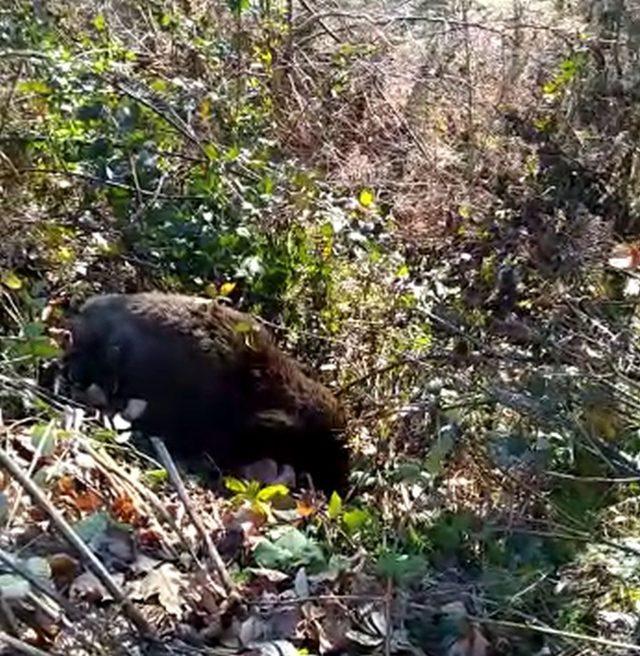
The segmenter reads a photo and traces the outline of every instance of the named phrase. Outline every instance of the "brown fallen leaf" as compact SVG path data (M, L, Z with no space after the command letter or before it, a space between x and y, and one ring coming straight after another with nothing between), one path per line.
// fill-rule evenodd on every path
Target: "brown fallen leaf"
M128 589L131 599L145 601L155 596L166 612L177 617L182 615L185 596L183 590L189 587L187 577L183 574L171 563L164 563L159 567L152 570L141 580L132 582Z

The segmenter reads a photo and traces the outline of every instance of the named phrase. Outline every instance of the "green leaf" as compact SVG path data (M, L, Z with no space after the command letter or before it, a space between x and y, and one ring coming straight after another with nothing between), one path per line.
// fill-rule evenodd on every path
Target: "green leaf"
M219 158L220 154L218 147L212 143L204 145L203 149L205 153L209 160L214 161Z
M34 358L53 359L60 355L60 348L48 337L43 336L39 337L26 339L24 342L19 343L14 349L17 354Z
M239 15L243 13L251 7L251 0L227 0L228 5L230 10L235 13Z
M26 324L23 328L24 335L29 338L37 338L42 336L44 330L44 326L42 322L33 322Z
M78 522L74 525L74 529L80 538L86 543L90 543L94 540L102 537L105 533L108 527L109 523L108 515L104 512L97 512Z
M277 497L286 497L289 493L289 489L285 485L281 484L273 484L275 485L270 485L260 490L257 494L257 500L263 502L268 502L272 500Z
M392 551L388 551L380 555L376 566L379 574L385 578L390 578L399 584L404 583L411 579L415 579L423 575L427 567L427 563L423 556L404 554Z
M344 512L343 519L344 524L347 531L352 534L358 532L370 522L372 518L371 514L367 510L355 508Z
M13 272L6 272L2 277L2 283L10 289L14 290L18 290L22 288L23 283L21 279Z
M395 275L399 278L408 278L410 273L408 266L404 263L398 270Z
M42 455L46 457L51 456L55 450L57 434L51 425L47 424L36 424L31 430L31 443L35 450L40 447Z
M96 15L92 22L93 26L98 32L102 32L105 30L106 24L104 16L101 12L100 14Z
M440 431L436 441L427 454L424 465L426 470L433 476L439 475L446 458L453 448L455 444L455 440L456 430L454 425L446 424Z
M331 496L328 505L327 510L327 514L330 519L337 519L341 514L343 505L342 500L338 493L334 491Z
M255 560L262 567L271 569L288 570L296 569L302 566L308 567L310 571L318 572L326 567L326 562L319 545L296 528L289 526L273 533L277 536L273 539L263 538L256 546L254 553Z
M470 205L466 203L459 205L458 212L459 216L464 219L470 219L472 215L472 209Z
M228 477L224 479L225 487L231 491L239 494L246 493L248 488L246 483L236 478L232 477Z
M365 188L359 192L358 200L361 206L368 208L372 205L375 199L374 193L371 189Z
M157 485L169 481L168 473L166 469L155 469L153 470L148 470L144 473L144 477L148 484L153 485Z

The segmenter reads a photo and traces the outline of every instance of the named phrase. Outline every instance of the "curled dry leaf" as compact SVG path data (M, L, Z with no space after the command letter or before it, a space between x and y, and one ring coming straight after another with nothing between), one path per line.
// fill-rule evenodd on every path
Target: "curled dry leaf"
M633 243L625 243L616 245L611 252L608 261L609 266L616 269L623 270L630 270L637 269L640 264L640 243L637 242Z
M130 591L130 598L145 601L155 596L166 612L177 617L182 616L184 597L183 590L189 587L187 579L172 563L164 563L159 567L152 570L142 579L131 584Z

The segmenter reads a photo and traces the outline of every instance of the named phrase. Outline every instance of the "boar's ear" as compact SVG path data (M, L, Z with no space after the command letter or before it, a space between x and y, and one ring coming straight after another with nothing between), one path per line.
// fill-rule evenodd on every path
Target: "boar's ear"
M274 408L262 411L255 415L255 423L263 427L278 428L293 428L298 425L298 421L295 415L293 415L281 409Z

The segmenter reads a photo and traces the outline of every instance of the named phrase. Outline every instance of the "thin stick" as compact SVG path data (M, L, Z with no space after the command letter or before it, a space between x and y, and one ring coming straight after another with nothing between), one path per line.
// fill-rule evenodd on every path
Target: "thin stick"
M522 623L503 620L498 620L469 616L469 618L480 623L493 624L510 628L521 629L537 632L570 640L575 640L636 653L640 653L640 645L614 641L605 638L555 629L531 623Z
M42 453L42 450L46 441L50 435L54 425L54 421L52 419L47 426L38 442L36 450L32 458L26 474L28 478L31 478L38 461ZM16 498L6 523L6 530L9 530L18 511L22 498L24 490L24 487L19 487Z
M101 468L110 473L115 475L127 484L147 502L162 519L166 521L184 545L196 564L201 567L199 560L186 536L180 528L175 520L158 499L146 488L120 468L110 455L100 453L92 447L88 445L83 446ZM168 543L167 548L172 548Z
M18 639L13 637L2 631L0 631L0 644L4 643L8 646L17 651L28 656L52 656L53 652L45 652Z
M200 518L193 507L187 494L186 489L177 469L163 441L159 438L155 437L150 437L152 444L160 460L167 470L169 477L177 492L179 497L197 530L200 534L204 542L210 562L213 565L219 576L222 584L227 594L232 595L235 587L231 579L224 563L217 549L213 543Z
M153 637L153 631L148 623L135 606L122 592L104 565L95 555L82 540L35 483L20 469L5 450L0 449L0 465L6 469L24 488L32 498L47 514L58 530L79 553L91 570L98 578L115 600L121 604L127 617L143 635Z

